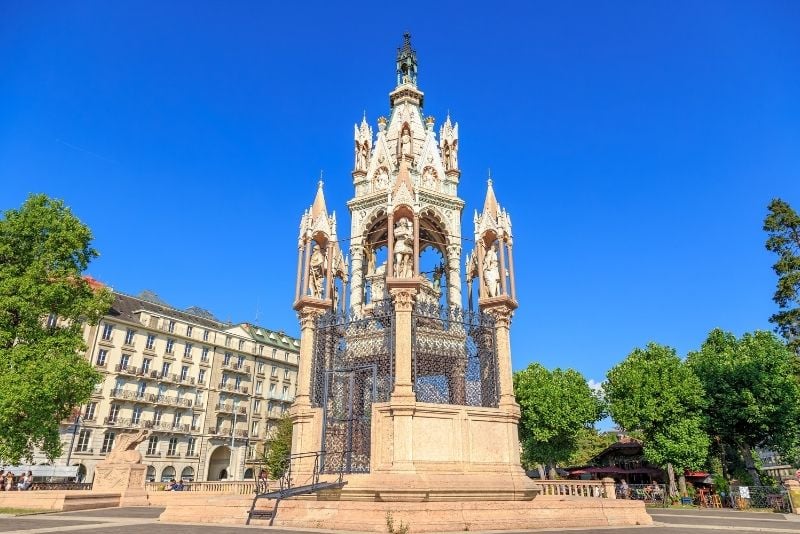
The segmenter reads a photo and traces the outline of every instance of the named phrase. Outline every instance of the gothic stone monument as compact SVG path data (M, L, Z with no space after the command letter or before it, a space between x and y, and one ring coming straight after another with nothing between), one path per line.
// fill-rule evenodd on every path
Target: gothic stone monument
M321 181L313 204L302 216L299 235L295 309L301 321L301 339L298 390L291 412L293 423L293 456L293 484L302 485L318 471L322 480L342 472L347 483L341 490L321 492L313 499L282 500L275 524L383 531L389 511L416 531L582 524L610 524L581 521L574 502L547 500L521 467L517 425L521 413L513 392L509 330L516 302L511 216L498 205L490 179L482 212L474 216L474 234L469 253L462 260L462 199L457 195L461 174L458 162L459 131L448 115L436 136L433 117L422 115L423 95L417 84L417 59L407 33L397 55L397 87L389 94L390 118L379 117L376 135L365 119L355 127L354 196L348 203L351 219L348 262L339 244L335 214L328 214ZM633 522L649 520L639 503L630 511ZM584 509L602 510L607 520L609 505L583 504ZM422 261L432 258L435 265L425 270ZM468 293L462 297L462 275Z

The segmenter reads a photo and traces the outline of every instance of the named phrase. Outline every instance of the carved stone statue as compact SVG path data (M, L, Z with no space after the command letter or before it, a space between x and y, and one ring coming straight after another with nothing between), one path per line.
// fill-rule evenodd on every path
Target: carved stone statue
M144 441L149 434L149 430L144 429L134 433L122 433L117 437L115 447L108 455L105 461L107 463L122 463L137 464L141 463L142 456L140 452L136 450L136 446Z
M408 130L404 130L401 137L401 152L400 150L402 156L411 156L411 138L410 134Z
M435 189L435 176L434 172L430 167L426 167L423 172L422 179L422 187L429 189Z
M385 168L381 168L376 172L375 181L375 190L382 190L388 188L388 173Z
M457 160L457 147L455 142L451 143L444 143L444 165L446 170L450 170L457 169L458 165Z
M487 252L483 264L483 275L488 297L497 297L500 293L500 277L497 254L493 245Z
M317 298L322 298L323 281L325 274L325 256L320 247L315 244L309 263L309 288L311 295Z
M367 142L360 143L356 141L356 171L366 171L367 165L368 153L368 149Z
M412 276L414 268L413 257L413 226L410 220L406 217L402 217L395 226L394 231L395 242L394 243L394 275L398 278L408 278Z

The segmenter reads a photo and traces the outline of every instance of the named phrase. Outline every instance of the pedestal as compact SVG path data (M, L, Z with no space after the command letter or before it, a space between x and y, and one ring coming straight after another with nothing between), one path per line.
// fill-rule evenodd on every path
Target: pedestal
M147 506L148 502L145 487L145 480L147 467L141 464L117 463L100 463L95 468L92 491L97 492L109 493L113 492L121 494L120 506Z

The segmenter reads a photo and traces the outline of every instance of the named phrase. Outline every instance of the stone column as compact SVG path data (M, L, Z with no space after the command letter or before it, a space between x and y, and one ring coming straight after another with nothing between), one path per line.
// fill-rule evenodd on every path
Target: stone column
M303 276L302 267L303 269L303 246L299 244L298 249L298 262L297 266L296 287L295 300L299 300L301 296L300 289Z
M320 451L321 446L321 429L322 409L312 407L311 390L311 377L313 365L313 350L315 334L315 321L326 309L328 303L317 299L311 300L307 297L301 299L295 307L298 313L301 329L297 382L297 394L289 412L293 423L292 444L291 454L295 454ZM301 459L292 466L300 479L314 470L314 456L308 456Z
M477 266L479 286L479 300L487 296L487 292L486 292L483 274L483 266L485 255L485 244L483 238L481 237L476 244L478 258L477 259L478 264Z
M351 245L351 253L352 257L351 262L352 268L351 275L350 306L356 309L360 309L363 302L364 282L364 274L363 270L364 258L364 248L360 245Z
M419 242L420 233L420 229L419 214L415 213L414 216L413 230L414 234L414 242L413 246L414 250L413 252L414 270L413 272L415 277L418 277L420 273L420 262L421 254Z
M511 291L510 295L512 300L516 300L515 287L514 260L513 262L513 242L509 239L507 244L508 248L508 254L510 273L510 279Z
M448 277L447 281L448 291L448 304L451 306L463 307L461 291L460 266L461 248L459 245L448 245L446 250L447 252L447 269Z
M412 386L411 376L412 354L412 313L414 301L417 294L419 282L413 281L389 288L395 307L395 382L390 401L394 440L393 445L392 471L413 471L413 417L415 406L415 398Z
M387 219L387 257L386 278L394 277L394 258L393 254L394 240L394 214L389 212Z
M331 301L333 301L332 295L333 279L333 256L334 250L333 243L329 240L326 247L325 268L325 278L324 299Z
M513 309L508 299L503 299L499 302L492 299L491 303L481 307L483 311L491 315L495 320L495 329L496 349L498 368L499 406L515 413L519 413L519 407L515 400L513 389L513 379L511 361L510 338L510 324L513 313Z
M305 249L304 253L304 257L302 279L302 286L300 294L298 299L308 295L309 271L310 254L312 246L312 241L307 239L306 238L304 245Z
M505 254L505 248L504 243L502 239L497 239L497 245L500 262L500 271L501 293L503 295L508 295L507 282L507 276Z
M616 499L616 495L614 479L609 477L605 477L601 479L603 487L605 493L604 498L609 499Z

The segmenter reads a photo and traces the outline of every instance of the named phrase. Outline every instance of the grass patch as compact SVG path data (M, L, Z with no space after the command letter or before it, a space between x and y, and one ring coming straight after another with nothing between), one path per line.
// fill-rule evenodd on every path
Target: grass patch
M13 516L25 515L41 513L43 510L35 509L16 508L6 507L0 507L0 515L15 515Z

